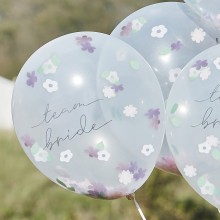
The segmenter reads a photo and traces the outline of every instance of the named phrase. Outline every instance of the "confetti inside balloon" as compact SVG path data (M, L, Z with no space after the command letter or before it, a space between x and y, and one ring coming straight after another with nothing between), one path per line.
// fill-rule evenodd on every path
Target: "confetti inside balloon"
M155 72L160 83L165 100L167 99L171 88L180 73L182 68L186 65L189 60L202 51L216 44L215 39L211 38L207 32L199 26L202 24L197 15L189 16L192 12L190 8L185 3L167 2L165 3L161 3L148 6L137 11L127 17L119 24L111 34L128 43L133 47L138 50L149 63ZM165 138L160 156L157 163L157 167L161 169L175 174L179 174L177 167L168 147L167 142ZM151 118L155 121L157 120L156 115Z
M151 68L141 56L131 47L120 40L104 34L92 32L80 32L63 36L48 43L35 52L24 65L20 72L16 82L13 97L13 118L17 136L26 154L38 169L54 182L68 190L95 198L114 199L133 193L147 180L155 165L161 146L164 133L164 106L162 94L159 84ZM157 115L156 119L146 115L146 112L153 112Z

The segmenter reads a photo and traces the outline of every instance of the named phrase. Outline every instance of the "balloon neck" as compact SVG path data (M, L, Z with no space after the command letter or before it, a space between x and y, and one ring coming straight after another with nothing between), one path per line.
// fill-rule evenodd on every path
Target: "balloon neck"
M133 202L135 198L135 194L133 193L131 194L126 196L127 199L129 200L133 200Z
M219 44L219 38L216 38L216 43Z
M142 220L147 220L144 215L140 207L135 198L135 194L133 193L131 194L126 196L127 199L130 200L134 201L136 207L139 213L142 218Z

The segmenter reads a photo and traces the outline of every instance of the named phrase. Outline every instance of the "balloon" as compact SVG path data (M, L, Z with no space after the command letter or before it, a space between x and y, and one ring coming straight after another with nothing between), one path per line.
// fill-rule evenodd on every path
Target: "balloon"
M194 22L197 18L195 14L192 19L188 15L190 7L183 3L166 2L168 3L161 3L148 6L135 12L123 20L114 30L111 35L115 36L128 43L133 47L138 50L149 63L155 72L160 83L165 100L167 99L171 88L177 77L186 63L196 55L205 49L216 44L215 40L210 37L207 33ZM175 174L179 174L179 172L168 146L166 139L165 138L161 153L156 166L161 169Z
M220 7L219 0L208 0L210 1L204 0L184 0L193 10L195 12L211 25L213 27L217 29L218 30L220 30Z
M168 142L176 161L178 167L180 171L189 184L205 199L213 205L220 209L220 178L219 174L220 164L220 95L220 44L206 50L191 60L184 68L180 76L175 83L171 91L167 104L167 134Z
M24 151L38 169L54 182L66 189L95 198L112 199L118 198L132 193L136 190L147 180L153 169L160 151L165 130L164 126L165 113L162 93L158 81L149 64L131 47L118 39L104 34L92 32L79 32L66 35L49 42L34 53L25 64L21 70L17 79L13 95L13 120L17 136Z

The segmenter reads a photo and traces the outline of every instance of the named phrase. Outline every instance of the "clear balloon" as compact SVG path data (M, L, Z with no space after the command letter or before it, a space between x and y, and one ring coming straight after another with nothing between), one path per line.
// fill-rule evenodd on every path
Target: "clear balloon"
M156 77L144 58L131 47L118 39L104 34L92 32L80 32L63 36L48 43L35 52L24 65L20 72L16 82L13 97L13 120L17 136L23 149L29 158L40 171L53 181L66 189L95 198L114 199L133 193L146 181L153 169L160 151L165 130L164 119L164 105L162 93Z
M206 200L218 208L220 208L220 178L219 174L220 164L220 44L206 50L191 60L183 70L180 76L175 83L171 91L167 104L167 136L169 145L172 151L179 169L182 174L189 184Z
M195 14L191 17L188 16L191 12L190 8L184 3L166 2L168 3L161 3L148 6L137 11L125 18L114 30L111 35L115 36L128 43L133 47L138 50L152 67L160 83L165 100L167 99L172 86L182 69L187 63L191 59L200 52L216 44L216 41L212 38L200 26L201 22ZM179 174L177 167L168 146L167 142L165 138L160 156L157 163L157 167L161 169L175 174Z
M204 0L184 0L192 9L195 12L211 25L213 27L217 29L218 30L220 30L220 7L219 0L208 0L210 1Z

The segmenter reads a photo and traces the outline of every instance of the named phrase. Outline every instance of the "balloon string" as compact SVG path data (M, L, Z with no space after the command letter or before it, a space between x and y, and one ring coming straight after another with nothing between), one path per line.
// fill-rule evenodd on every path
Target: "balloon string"
M127 198L129 200L133 200L137 209L139 213L142 218L142 220L146 220L146 219L138 203L135 198L135 194L130 194L132 195L128 195Z

